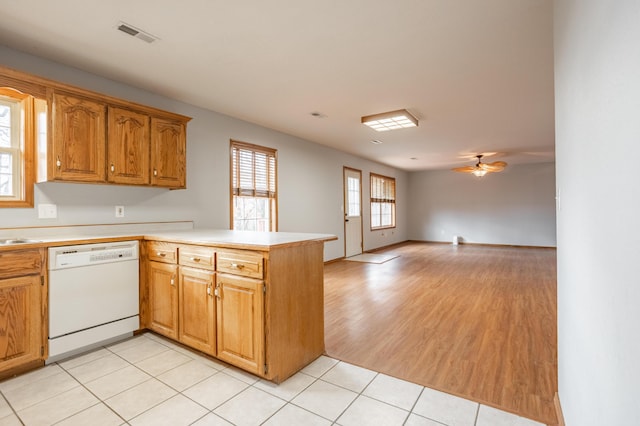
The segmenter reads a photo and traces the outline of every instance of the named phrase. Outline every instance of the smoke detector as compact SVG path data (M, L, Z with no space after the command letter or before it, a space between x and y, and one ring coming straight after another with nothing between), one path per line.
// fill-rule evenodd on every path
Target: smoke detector
M151 43L157 40L158 38L142 30L122 21L118 23L117 29L129 35L142 40L148 43Z

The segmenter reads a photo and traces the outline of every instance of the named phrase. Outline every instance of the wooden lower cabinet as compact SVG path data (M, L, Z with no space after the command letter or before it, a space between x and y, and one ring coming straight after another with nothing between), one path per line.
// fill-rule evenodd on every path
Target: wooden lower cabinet
M323 241L315 241L257 249L233 247L226 247L224 243L210 244L186 244L182 241L150 241L145 242L145 279L141 289L141 307L143 326L263 378L279 384L324 353L323 256Z
M12 371L18 371L22 368L30 368L44 363L46 333L44 329L46 308L46 287L43 273L44 257L43 250L39 249L29 250L0 252L0 378Z
M149 307L148 311L149 319L148 328L172 339L178 339L178 304L179 300L178 289L178 265L172 264L149 261L147 265L148 272L148 277Z
M225 274L218 274L216 291L217 299L217 336L218 342L217 357L252 373L261 375L266 374L264 359L264 316L263 312L264 302L264 281Z
M210 355L215 355L216 351L214 290L215 286L215 273L211 271L180 266L179 271L179 341L187 345Z

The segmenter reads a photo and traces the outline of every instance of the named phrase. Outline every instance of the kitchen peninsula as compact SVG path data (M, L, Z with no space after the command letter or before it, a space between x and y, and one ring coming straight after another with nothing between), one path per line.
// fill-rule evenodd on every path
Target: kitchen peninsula
M323 266L324 242L337 239L334 235L299 233L265 233L222 230L193 230L116 234L49 237L37 242L0 247L0 256L35 250L43 254L46 247L135 239L140 241L140 330L148 329L276 383L280 383L322 354L324 349ZM41 297L42 309L28 309L23 315L42 315L42 323L46 324L46 293ZM43 325L41 342L45 346L47 327ZM42 288L46 290L46 273L42 269ZM46 351L37 351L43 353L41 362L46 358ZM36 234L30 235L33 240L38 239Z

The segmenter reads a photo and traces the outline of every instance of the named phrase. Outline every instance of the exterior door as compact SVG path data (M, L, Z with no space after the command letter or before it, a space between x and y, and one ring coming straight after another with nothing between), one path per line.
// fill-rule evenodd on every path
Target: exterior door
M345 226L345 257L350 257L356 255L361 254L363 249L362 236L362 208L361 185L361 171L345 167L344 170L344 204Z

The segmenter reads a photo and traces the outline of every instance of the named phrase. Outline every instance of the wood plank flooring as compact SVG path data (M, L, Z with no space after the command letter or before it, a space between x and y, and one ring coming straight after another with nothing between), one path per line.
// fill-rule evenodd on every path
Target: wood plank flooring
M509 411L548 424L556 424L553 399L557 384L556 289L556 249L417 243L406 243L380 252L398 254L398 258L380 264L340 261L325 265L325 331L326 351L329 356L393 376Z

